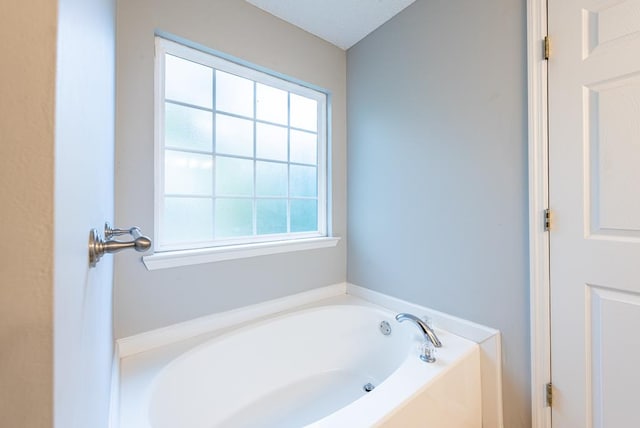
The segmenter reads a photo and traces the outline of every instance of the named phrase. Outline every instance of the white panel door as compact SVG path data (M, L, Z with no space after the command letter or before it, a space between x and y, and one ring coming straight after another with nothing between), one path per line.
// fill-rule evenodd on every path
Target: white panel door
M552 42L552 54L549 63L549 132L550 206L553 211L553 225L550 236L552 381L554 386L552 422L554 428L627 428L640 427L640 305L640 0L549 0L549 32Z

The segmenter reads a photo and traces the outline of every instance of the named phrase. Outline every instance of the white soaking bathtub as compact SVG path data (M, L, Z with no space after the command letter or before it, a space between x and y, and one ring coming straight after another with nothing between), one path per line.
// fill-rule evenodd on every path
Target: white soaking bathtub
M225 427L231 428L342 427L393 427L478 428L482 427L479 348L477 344L436 328L444 347L437 349L435 364L420 361L418 346L423 340L414 324L396 322L394 313L369 305L338 304L322 306L291 312L235 329L196 345L157 367L138 388L138 402L132 408L138 407L137 418L121 415L120 428L202 428ZM379 326L385 320L392 328L391 334L383 335Z

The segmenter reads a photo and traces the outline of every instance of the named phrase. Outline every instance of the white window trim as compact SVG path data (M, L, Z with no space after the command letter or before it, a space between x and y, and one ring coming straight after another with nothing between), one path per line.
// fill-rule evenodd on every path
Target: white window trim
M317 164L318 184L318 232L289 233L267 236L257 236L236 244L234 239L205 244L200 248L196 245L192 245L188 248L172 245L161 246L159 239L154 240L154 254L143 257L143 261L149 270L257 256L271 254L336 246L340 238L332 237L330 233L330 207L328 188L329 183L328 168L329 136L330 94L323 90L305 86L297 81L271 74L259 67L237 64L220 54L203 52L198 48L171 41L164 37L156 36L155 90L156 98L154 102L155 122L155 162L154 183L156 183L154 195L155 236L159 237L162 212L163 189L157 183L163 182L164 146L160 137L164 131L164 68L159 66L166 53L180 56L181 51L187 57L224 71L243 75L245 77L282 89L318 100L319 104L325 113L319 117L317 133L319 144ZM297 87L297 91L291 91L291 87L282 87L282 79ZM322 94L323 99L318 98L318 94ZM219 66L224 62L224 67Z
M336 237L321 237L319 238L312 238L271 242L254 243L222 247L211 247L198 249L160 252L142 257L143 263L148 270L154 270L178 267L198 264L215 262L291 252L335 247L342 238Z

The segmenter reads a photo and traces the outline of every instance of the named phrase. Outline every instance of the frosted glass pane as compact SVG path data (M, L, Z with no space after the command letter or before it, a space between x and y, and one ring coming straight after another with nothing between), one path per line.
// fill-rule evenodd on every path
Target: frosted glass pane
M290 155L290 162L301 163L316 165L317 161L317 134L293 130L291 130Z
M287 125L288 115L288 92L269 86L257 83L256 88L256 115L257 119L276 123L280 124Z
M253 120L242 119L220 114L216 114L216 153L231 154L241 156L253 157Z
M317 181L316 168L314 167L291 165L290 168L290 197L317 197Z
M253 235L253 204L252 200L244 199L217 199L215 211L215 233L217 238Z
M168 99L212 109L213 103L213 69L200 64L167 54L165 57L165 98Z
M278 163L268 162L256 162L256 192L257 196L287 196L287 165Z
M287 204L286 200L272 199L256 200L257 216L257 234L287 233Z
M217 70L216 73L216 108L217 110L253 118L254 102L254 82L250 80Z
M290 126L313 131L317 131L318 102L315 100L294 94L291 94L290 103Z
M165 146L193 150L206 151L210 152L212 149L212 113L198 109L183 106L170 103L165 103Z
M253 196L253 160L240 159L218 156L216 159L216 194L219 196Z
M213 238L213 206L212 199L206 198L179 198L165 197L164 210L162 229L162 243L166 244L184 242L211 241Z
M206 155L188 153L170 150L165 150L165 194L194 195L212 195L213 160L212 156Z
M291 232L317 231L318 228L317 223L317 200L291 200L290 214L291 218Z
M256 126L257 139L256 137L256 156L259 158L287 161L287 128L259 123Z

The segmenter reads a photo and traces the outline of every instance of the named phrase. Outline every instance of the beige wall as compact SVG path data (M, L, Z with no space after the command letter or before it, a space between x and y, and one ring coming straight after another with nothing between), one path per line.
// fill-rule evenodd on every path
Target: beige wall
M53 381L53 188L54 166L54 99L56 52L57 1L43 0L3 0L0 33L3 48L0 59L0 181L0 307L0 425L8 427L47 427L52 425L53 405L52 395Z
M112 263L106 261L96 269L89 270L87 259L87 239L90 226L100 228L105 220L113 216L114 77L115 13L113 0L87 1L81 0L9 0L3 2L0 38L4 43L0 60L0 220L1 227L0 252L0 425L8 427L98 428L107 426L113 344L111 314Z
M120 0L118 4L116 158L116 221L123 226L139 225L145 233L152 235L154 230L153 183L154 137L153 131L154 31L160 30L329 90L332 95L333 118L332 122L333 134L332 154L333 232L344 239L334 248L274 255L148 272L140 261L140 255L124 253L116 257L114 314L117 338L185 320L344 281L346 277L346 55L344 51L243 1L233 0L191 0L180 2L169 0Z

